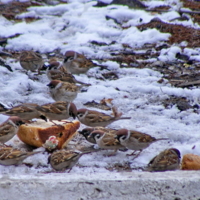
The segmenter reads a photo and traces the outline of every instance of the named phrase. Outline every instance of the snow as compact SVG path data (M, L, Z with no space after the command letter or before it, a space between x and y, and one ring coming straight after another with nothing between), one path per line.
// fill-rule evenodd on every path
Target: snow
M101 8L93 7L97 1L86 1L76 0L69 3L52 6L30 7L27 12L16 16L23 20L26 16L37 17L36 21L26 23L24 19L22 22L15 23L7 20L2 16L0 18L0 37L6 37L17 34L20 36L9 39L5 49L18 51L25 50L32 50L42 52L46 62L48 61L44 54L51 52L56 49L60 49L62 54L69 50L74 50L80 53L84 53L88 58L96 59L107 58L102 64L107 66L109 70L114 71L120 78L112 81L95 79L102 76L98 67L92 68L87 74L75 75L78 80L92 84L88 88L87 92L80 93L74 102L78 108L84 107L84 103L95 100L97 103L104 98L112 98L114 104L123 114L123 116L131 116L131 120L118 121L108 126L112 128L124 128L136 130L149 134L158 138L162 137L170 139L168 140L156 142L142 152L140 156L133 161L131 156L125 156L132 151L124 152L119 151L113 158L106 155L111 151L104 150L85 155L80 158L79 163L71 171L72 174L108 172L108 168L116 163L130 163L132 168L141 167L145 167L149 160L163 150L170 147L178 148L182 155L189 153L200 154L199 118L199 114L195 113L190 109L181 112L175 105L170 108L166 108L159 102L166 99L171 95L179 97L185 97L190 100L193 104L198 103L200 99L200 92L198 88L189 89L175 88L166 82L158 83L162 76L159 72L150 69L124 68L120 68L119 64L113 61L109 61L112 52L117 52L124 49L122 44L129 44L132 48L141 47L147 43L153 44L168 40L170 33L161 33L155 29L149 29L141 32L134 26L136 25L148 22L155 17L168 22L179 15L176 11L181 5L180 0L156 1L149 1L147 4L153 7L160 5L173 5L174 10L155 16L151 13L139 10L129 9L127 6L111 5ZM53 102L53 100L50 96L47 85L49 81L45 73L36 77L39 79L34 81L34 73L27 73L23 71L18 61L8 57L6 61L15 72L8 71L5 67L0 67L0 75L1 79L0 86L0 102L9 107L17 105L24 102L43 104ZM47 163L48 153L41 153L28 158L23 162L33 164L31 168L24 165L16 166L0 167L1 173L28 174L48 171L52 169ZM183 52L200 62L200 53L199 49L182 48L177 44L167 49L163 49L158 57L159 61L174 61L176 53ZM27 148L16 136L6 143L16 147ZM89 42L93 40L110 44L105 46L94 46ZM122 27L111 19L106 20L106 16L111 17L122 23ZM5 121L7 117L0 115L0 122ZM81 136L77 136L74 144L79 141ZM184 25L188 25L188 22L178 22ZM123 30L123 26L132 26ZM11 1L2 0L3 3ZM111 111L102 111L109 113ZM82 125L80 129L86 126ZM103 2L111 2L109 0ZM111 43L115 40L115 44Z

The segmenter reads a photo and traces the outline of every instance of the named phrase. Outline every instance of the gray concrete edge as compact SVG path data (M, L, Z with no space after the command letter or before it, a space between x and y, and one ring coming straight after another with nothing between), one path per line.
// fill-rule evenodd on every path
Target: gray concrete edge
M113 200L120 199L127 200L131 199L144 200L155 200L159 199L174 200L188 200L192 199L196 200L200 199L200 171L175 171L171 172L158 172L154 173L146 172L129 172L117 173L113 172L107 173L85 174L55 173L45 174L23 175L5 174L0 176L0 190L1 200L40 200L38 199L47 200L71 200L106 199Z

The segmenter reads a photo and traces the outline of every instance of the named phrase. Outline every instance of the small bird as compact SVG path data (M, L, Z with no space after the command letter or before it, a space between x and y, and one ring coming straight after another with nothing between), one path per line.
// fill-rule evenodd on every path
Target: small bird
M66 69L68 73L77 74L86 73L90 68L95 66L95 64L90 60L85 57L85 56L74 51L67 51L65 54L65 58L63 62L63 68L65 68Z
M64 82L57 80L52 80L47 86L49 87L50 93L52 97L55 101L64 101L71 102L76 98L79 91L80 91L80 87L72 83Z
M44 63L42 56L40 54L33 51L22 51L20 55L19 62L20 60L20 64L25 70L29 71L29 70L33 72L37 70L38 70L38 74L39 72L42 67Z
M175 148L171 148L163 151L153 158L149 163L147 167L147 171L164 171L175 170L180 168L180 163L181 155L179 150Z
M87 84L77 80L76 79L72 74L67 72L64 68L61 67L59 62L55 61L54 62L50 62L50 63L47 69L47 75L50 81L55 80L59 80L65 82L77 84L80 84L85 86L89 86L92 84Z
M78 110L77 112L77 116L80 122L86 125L91 127L102 126L104 127L118 120L127 119L131 119L131 117L121 117L122 113L118 113L116 110L116 108L112 107L114 116L111 116L104 113L93 110L89 110L84 108Z
M96 142L95 138L91 137L88 136L92 133L92 132L96 130L100 130L104 132L105 134L104 139L104 141L107 135L108 137L108 141L110 136L110 135L114 135L115 137L115 132L116 134L117 130L103 127L96 127L92 128L90 127L86 127L88 128L84 128L82 131L78 131L79 133L80 134L84 136L87 141L93 144L96 144Z
M105 132L101 130L95 130L88 136L89 140L90 138L94 138L92 139L95 140L99 147L103 149L113 150L115 151L111 154L109 155L114 155L117 151L119 149L123 147L117 139L116 140L115 134L109 134L109 135Z
M14 136L17 132L18 131L18 127L23 124L25 123L17 116L12 116L10 117L4 122L0 125L0 141L1 143L5 143L14 137Z
M14 147L8 146L0 146L0 165L6 165L4 166L13 165L20 165L23 161L23 160L29 156L39 153L40 153L40 151L36 152L27 152L17 149L12 148Z
M46 120L42 115L36 108L38 105L39 104L27 103L23 103L23 104L13 107L4 111L0 112L1 113L5 115L12 116L17 116L23 120L28 121L32 120L34 118L40 118L46 121Z
M124 146L129 149L134 150L134 152L131 154L129 155L134 155L135 151L138 151L140 152L135 156L135 158L139 156L139 155L142 151L144 149L151 145L153 143L160 140L166 140L169 138L162 138L156 139L156 138L144 133L139 132L134 130L133 130L122 129L118 130L116 134L116 138L119 140L120 144Z
M81 156L85 154L90 153L91 152L82 152L71 150L57 150L50 155L48 159L48 163L50 163L51 167L54 169L58 171L62 171L68 169L70 170L67 172L70 172L73 167L78 161Z
M49 119L51 122L55 124L52 120L57 120L59 121L67 119L70 117L73 117L75 120L77 113L77 109L74 103L66 102L62 101L58 101L54 103L45 104L41 106L37 106L36 109L40 112L41 112L44 117Z

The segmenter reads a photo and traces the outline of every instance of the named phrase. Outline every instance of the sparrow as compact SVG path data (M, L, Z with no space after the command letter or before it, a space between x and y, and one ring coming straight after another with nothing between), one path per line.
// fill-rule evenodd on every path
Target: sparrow
M21 64L22 68L28 71L29 71L29 70L33 72L37 70L38 70L38 74L39 72L39 71L42 67L44 63L42 56L40 54L33 51L22 51L20 55L19 62L20 60L20 66Z
M147 167L147 170L152 172L153 171L164 171L175 170L180 168L180 163L181 155L179 150L175 148L171 148L163 151L152 159L150 161Z
M135 157L135 158L139 156L139 155L142 151L144 149L151 145L153 143L160 140L166 140L169 138L162 138L156 139L156 138L144 133L139 132L134 130L121 129L116 132L116 137L120 143L122 145L129 149L134 150L134 152L131 154L129 155L134 155L135 151L140 151L139 152Z
M49 120L55 124L52 120L57 120L59 121L67 119L70 117L73 117L75 120L77 113L77 109L74 103L66 102L62 101L58 101L54 103L45 104L41 106L37 106L36 109L43 114L41 115L45 117L43 118L48 118Z
M78 131L79 133L80 134L84 136L87 141L93 144L96 144L96 142L95 138L91 137L88 136L94 131L97 130L103 131L105 134L104 139L108 136L109 139L110 135L116 135L114 134L118 131L117 130L103 127L96 127L92 128L90 127L86 127L88 128L84 128L82 131Z
M68 169L70 170L67 172L70 172L73 167L78 161L81 156L85 154L89 153L91 152L82 152L71 150L57 150L50 155L48 159L48 165L50 162L51 167L56 170L58 171L62 171Z
M106 134L106 132L101 130L95 130L94 131L93 130L89 136L88 135L89 140L91 138L96 141L96 142L100 148L108 150L114 150L114 152L110 155L114 155L117 151L119 149L123 147L117 139L116 140L115 134Z
M95 66L95 64L90 60L85 57L85 56L74 51L67 51L65 54L65 58L63 62L63 66L62 67L66 69L68 73L77 74L86 73L90 68Z
M89 86L92 84L87 84L77 80L75 78L72 74L67 72L64 68L61 67L59 62L55 61L51 62L50 62L49 66L47 68L47 77L48 77L50 81L55 80L59 80L65 82L76 84L80 84L85 86Z
M118 120L127 119L131 119L131 117L121 117L122 113L118 113L116 110L116 108L112 107L114 116L111 116L104 113L93 110L91 110L83 108L78 110L77 112L77 116L80 122L86 125L91 127L102 126L104 127Z
M76 98L79 91L80 91L80 87L72 83L64 82L57 80L52 80L47 86L49 87L50 93L52 97L55 101L64 101L71 102Z
M12 116L10 117L4 122L0 125L0 141L1 143L5 143L14 137L14 136L17 132L18 131L18 127L23 124L25 123L17 116Z
M34 118L40 118L46 121L46 118L35 108L39 105L31 103L30 103L23 103L23 104L16 106L6 110L7 111L0 112L1 113L5 115L12 116L17 116L23 120L28 121L32 120Z
M12 148L14 147L8 146L0 146L0 165L6 165L4 166L13 165L20 165L23 161L23 160L29 156L39 153L40 153L40 151L36 152L27 152L17 149Z

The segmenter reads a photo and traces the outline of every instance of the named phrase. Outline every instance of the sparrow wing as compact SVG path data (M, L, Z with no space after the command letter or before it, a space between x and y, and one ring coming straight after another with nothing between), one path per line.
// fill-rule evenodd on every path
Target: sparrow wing
M0 137L3 136L7 135L12 132L10 131L13 130L14 126L13 128L13 125L6 123L5 125L5 123L1 125L0 128Z
M131 140L135 140L135 138L138 142L143 143L145 143L152 142L156 140L157 139L147 134L136 131L131 131L130 141Z

